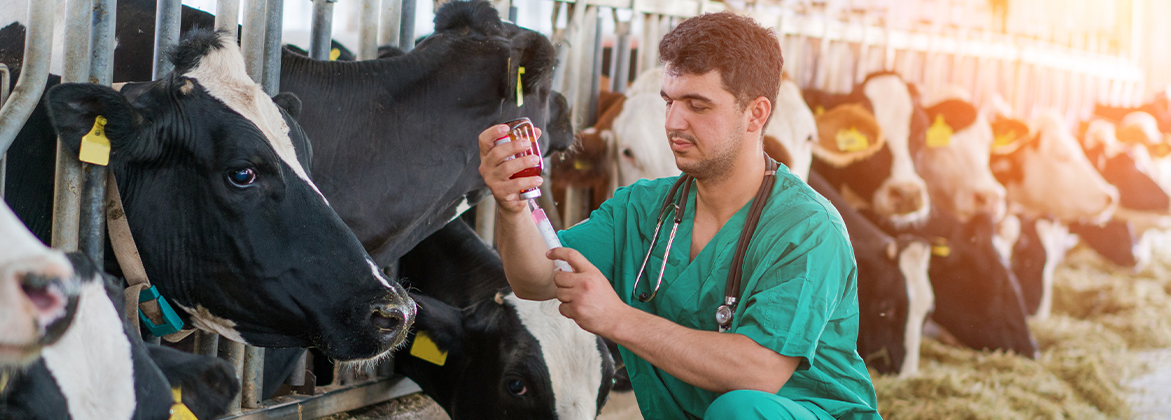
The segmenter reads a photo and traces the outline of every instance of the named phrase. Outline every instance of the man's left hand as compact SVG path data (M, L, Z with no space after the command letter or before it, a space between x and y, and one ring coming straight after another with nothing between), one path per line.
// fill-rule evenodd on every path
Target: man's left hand
M554 276L554 282L557 287L556 298L561 302L560 313L576 322L581 328L603 337L610 336L622 318L622 312L630 308L618 296L606 277L579 252L568 247L558 247L547 252L547 258L564 260L573 268L574 272L557 271Z

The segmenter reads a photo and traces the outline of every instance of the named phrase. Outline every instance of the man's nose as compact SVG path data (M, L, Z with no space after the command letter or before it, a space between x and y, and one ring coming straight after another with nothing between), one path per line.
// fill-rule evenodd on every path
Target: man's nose
M666 120L665 127L668 131L677 130L684 130L687 128L687 124L683 114L684 113L679 111L672 105L666 107Z

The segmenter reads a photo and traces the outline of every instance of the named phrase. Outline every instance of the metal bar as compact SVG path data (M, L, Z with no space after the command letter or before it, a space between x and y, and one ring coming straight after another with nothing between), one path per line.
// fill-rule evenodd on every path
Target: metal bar
M380 378L352 386L338 388L324 387L327 391L311 396L290 395L274 398L265 408L220 418L220 420L295 420L324 417L384 402L396 398L421 391L418 386L400 376L390 378Z
M107 171L106 166L83 164L84 187L81 198L81 213L79 221L79 249L94 261L99 262L104 260L105 223L105 198ZM113 0L93 0L91 39L93 44L90 61L89 78L91 82L108 86L112 81L113 68L112 63L114 44L114 24L116 20L116 6Z
M241 379L242 388L241 395L243 408L260 408L263 398L264 354L264 348L245 345L245 355L244 360L243 375Z
M239 24L240 0L216 0L215 29L229 32L233 39L237 39L239 35Z
M253 81L263 85L265 48L266 0L245 0L244 7L244 20L241 32L241 47L247 73Z
M371 60L377 58L377 43L379 18L378 13L379 8L378 4L379 0L359 0L359 25L358 52L357 56L358 60Z
M654 15L648 14L643 16L642 29L642 36L639 47L639 64L636 73L641 74L656 67L658 63L657 50L658 39L657 30L657 19Z
M308 355L308 351L302 351L302 353L295 364L294 369L292 373L286 382L288 385L296 387L305 385L306 375L305 376Z
M313 14L311 20L311 27L310 46L309 53L311 58L318 60L330 60L333 7L336 0L313 0ZM386 1L395 1L393 0L383 0Z
M618 22L616 18L616 33L617 35L612 60L613 66L611 71L612 81L611 91L619 93L625 93L629 77L630 61L631 57L630 38L630 32L631 22Z
M244 379L244 373L245 345L234 341L224 339L220 344L218 353L220 358L229 362L235 369L236 378ZM236 394L229 406L229 412L239 412L241 407L243 392Z
M400 43L400 33L402 4L401 0L382 0L378 41L378 46L398 46Z
M598 15L598 6L586 5L584 11L579 10L574 14L583 12L583 18L580 22L578 36L573 37L577 43L573 52L577 57L577 61L573 66L573 76L565 81L573 86L573 95L570 100L573 105L572 114L573 127L581 128L588 127L591 122L589 118L591 112L590 107L591 89L593 85L592 75L584 73L595 69L594 61L597 56L593 48L586 50L585 46L596 47L596 39Z
M593 43L593 50L592 69L589 81L587 122L582 127L591 127L596 123L598 116L598 102L600 94L603 56L603 45L602 41L603 35L602 31L603 23L603 16L595 11L595 23Z
M0 107L7 102L11 80L10 79L11 74L8 67L4 64L0 62ZM6 165L7 161L6 156L6 152L0 152L0 200L4 197L5 193L6 171Z
M508 20L511 22L515 23L517 22L518 14L518 7L514 5L510 5L508 9Z
M485 199L476 204L476 233L483 241L491 247L495 245L494 236L497 202L493 199Z
M415 47L415 26L416 0L401 0L401 7L399 45L400 49L407 53Z
M173 68L173 64L166 59L165 54L169 48L177 43L180 35L180 21L182 4L180 0L158 0L156 7L154 54L154 66L152 70L152 80L157 80L162 76L170 72Z
M279 92L280 80L282 40L283 0L267 0L265 30L263 73L263 86L266 93L271 96L275 95Z
M58 140L56 161L51 246L67 252L78 250L80 213L81 164ZM82 83L87 81L89 73L91 18L92 2L88 0L71 0L66 7L66 18L65 39L66 52L64 73L62 82L71 83Z
M198 329L195 334L195 353L202 355L215 357L218 353L219 335L215 333L207 332Z

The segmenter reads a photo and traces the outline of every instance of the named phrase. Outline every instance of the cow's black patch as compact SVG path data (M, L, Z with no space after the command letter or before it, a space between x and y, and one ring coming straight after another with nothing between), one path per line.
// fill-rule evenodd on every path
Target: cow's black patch
M491 36L501 36L504 32L498 11L490 3L482 1L452 1L440 8L436 13L434 20L435 32L464 29L470 29Z
M174 72L179 75L186 74L198 66L201 59L211 53L224 47L222 36L228 35L226 31L217 31L210 29L196 27L185 33L183 42L177 44L167 51L167 58L174 66Z

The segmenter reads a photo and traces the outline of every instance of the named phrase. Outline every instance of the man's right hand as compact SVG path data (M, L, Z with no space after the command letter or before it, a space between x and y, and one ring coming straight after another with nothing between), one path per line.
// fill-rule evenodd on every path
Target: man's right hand
M498 210L503 213L519 213L526 208L526 203L519 195L521 191L539 187L544 182L541 176L533 176L511 179L512 175L522 170L540 165L541 156L526 156L521 159L506 159L530 149L529 141L516 141L495 146L496 139L506 136L508 132L508 126L500 123L481 132L478 139L481 161L479 172L492 193L498 205ZM535 132L538 140L542 131L538 128Z

